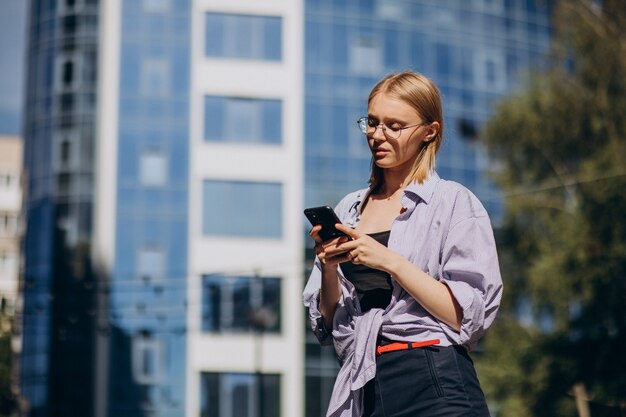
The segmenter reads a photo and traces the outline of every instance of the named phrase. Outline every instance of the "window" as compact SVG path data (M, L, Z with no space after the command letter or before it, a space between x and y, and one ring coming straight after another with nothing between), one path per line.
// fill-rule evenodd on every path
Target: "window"
M206 55L210 57L223 58L253 59L277 61L282 60L282 18L274 16L259 16L217 13L206 13L206 27L205 50Z
M170 69L169 62L164 59L159 59L153 58L143 60L141 63L140 90L143 95L150 96L164 96L170 93Z
M9 180L9 175L0 173L0 187L5 188L5 187L8 188Z
M491 60L487 60L485 63L485 76L488 83L491 84L495 83L496 79L496 66L495 62Z
M383 56L382 49L379 44L372 39L366 38L358 38L351 46L349 52L349 66L351 73L358 75L371 76L377 76L383 72Z
M201 373L201 374L201 392L200 399L201 417L211 417L215 416L226 417L280 417L280 375L276 374L228 373Z
M161 340L155 338L148 332L141 332L133 337L132 342L132 373L134 381L140 384L154 384L162 382L165 365L164 360L165 358L163 344Z
M62 19L62 26L64 34L68 36L71 36L75 34L77 30L78 23L78 19L76 15L72 14L70 15L64 16Z
M85 49L82 62L82 67L83 69L82 74L83 80L90 85L92 85L96 82L97 72L97 54L95 50L95 46L93 47L94 49L88 49L84 46Z
M384 19L400 21L402 20L404 16L407 16L408 12L406 9L407 5L398 0L377 0L375 5L376 9L376 15Z
M203 234L210 235L249 237L280 238L282 234L282 183L234 181L205 180L203 194Z
M152 150L142 152L140 159L140 169L139 176L140 184L146 186L161 186L165 184L167 180L167 160L163 152Z
M337 372L334 368L330 368L332 375L327 376L325 375L309 375L308 372L305 378L305 390L306 394L305 403L306 416L324 416L329 403Z
M13 236L17 233L18 225L18 219L17 215L5 212L6 213L0 213L0 236Z
M9 276L13 276L17 278L18 270L18 258L16 253L4 252L0 252L0 272L8 275Z
M485 13L496 15L502 14L504 10L504 4L503 0L477 0L476 3L477 9Z
M60 111L63 113L69 113L73 111L75 99L74 94L70 93L62 93L60 99Z
M205 100L204 137L207 141L245 143L280 144L282 139L282 104L280 100L270 99L259 99L228 97L207 96Z
M170 0L143 0L142 4L143 6L143 10L147 12L160 13L164 13L170 11Z
M138 254L137 265L138 274L141 279L147 281L160 281L164 279L165 273L165 256L164 251L160 248L141 248Z
M207 332L249 332L262 327L263 332L279 333L281 325L280 321L281 311L281 278L259 277L218 276L208 275L202 277L202 331Z
M74 70L73 62L71 61L67 61L63 63L63 68L62 77L63 83L66 87L72 83Z
M441 43L435 43L436 69L438 76L443 77L447 77L451 76L452 70L452 49L450 45Z
M69 162L71 153L71 144L69 140L69 139L62 141L60 147L61 147L60 152L60 157L61 163L65 164Z
M477 87L483 89L493 92L502 92L506 87L506 67L505 56L498 51L488 50L480 50L476 55L476 75Z

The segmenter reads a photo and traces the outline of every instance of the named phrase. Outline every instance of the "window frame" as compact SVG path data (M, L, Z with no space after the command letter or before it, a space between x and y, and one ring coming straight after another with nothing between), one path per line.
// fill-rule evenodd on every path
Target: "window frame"
M217 410L219 417L258 417L262 414L266 417L278 417L280 413L282 378L281 373L272 373L220 372L200 372L200 417L206 417L213 416ZM236 388L241 385L242 381L246 385L247 401L236 401ZM232 405L239 404L248 404L244 414L236 414L237 410ZM264 407L263 412L257 408L261 403ZM215 400L218 404L212 404L210 400Z
M169 161L167 153L158 149L143 149L139 155L139 164L138 181L141 186L148 187L162 187L167 185L169 174ZM153 164L162 163L162 167L146 165L151 163ZM156 176L152 176L155 172L159 174Z
M206 94L204 98L203 139L205 143L221 143L266 146L281 146L283 142L283 100L279 98L229 96ZM250 122L247 134L241 135L234 131L242 119L248 119ZM238 106L250 106L247 110L236 111Z
M284 183L280 181L267 181L216 179L204 179L202 186L202 235L207 238L213 238L217 237L228 238L262 239L279 240L283 238L284 230L283 220L284 206ZM257 216L250 214L250 207L254 207L258 211L264 211L265 222L257 222ZM216 205L217 200L220 204Z
M218 274L206 274L201 277L201 332L207 334L246 334L256 332L271 334L282 334L282 310L283 282L281 277L273 276L229 276ZM256 328L250 316L254 310L259 311L262 309L274 315L274 322L264 329ZM248 296L242 309L241 299L236 299L242 292ZM247 317L246 323L237 320L242 317ZM244 290L237 295L237 290Z
M284 53L283 41L284 35L284 18L279 15L264 15L237 13L215 12L206 12L204 18L204 57L212 59L226 59L257 60L271 62L282 62ZM239 37L243 34L242 27L249 30L248 39ZM215 40L220 43L210 43ZM237 42L243 42L238 46Z
M164 341L146 332L141 332L133 336L132 341L132 372L133 380L139 384L147 385L156 384L163 382L165 374L165 348ZM151 372L146 372L145 368L146 362L146 357L145 353L150 351L154 356L154 365L155 369Z

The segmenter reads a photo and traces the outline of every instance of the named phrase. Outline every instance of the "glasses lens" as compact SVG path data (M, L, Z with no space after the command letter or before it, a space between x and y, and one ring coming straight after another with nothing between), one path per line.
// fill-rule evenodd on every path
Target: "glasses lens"
M369 137L373 136L376 130L380 127L385 137L392 139L397 139L400 135L402 133L402 129L392 129L386 126L375 119L366 117L361 117L357 122L358 126L362 133L363 133Z
M367 134L368 132L368 118L364 117L362 118L360 118L357 122L358 126L362 133Z
M386 137L390 139L398 139L402 132L402 130L400 129L392 129L385 126L383 132Z

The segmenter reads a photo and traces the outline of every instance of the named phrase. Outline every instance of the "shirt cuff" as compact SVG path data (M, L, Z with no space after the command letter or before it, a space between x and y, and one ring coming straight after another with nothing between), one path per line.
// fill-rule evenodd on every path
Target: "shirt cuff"
M319 289L313 295L309 304L309 316L311 327L314 333L321 345L332 345L332 330L327 329L324 323L324 320L319 310Z
M462 316L460 331L446 332L457 344L470 346L481 337L484 332L484 303L481 294L474 288L465 282L441 279L441 282L447 285L462 310Z

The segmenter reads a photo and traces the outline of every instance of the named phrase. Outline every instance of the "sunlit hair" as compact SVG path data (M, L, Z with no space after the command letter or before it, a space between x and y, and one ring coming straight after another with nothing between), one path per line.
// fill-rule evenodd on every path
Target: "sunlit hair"
M433 139L423 143L414 162L410 176L410 182L423 182L435 168L435 157L443 139L443 130L444 126L442 112L441 96L439 90L432 80L419 73L411 71L407 71L399 73L392 74L381 80L372 90L368 99L368 106L377 94L383 93L400 100L413 107L424 121L430 123L435 121L439 123L439 129ZM383 169L377 166L373 157L371 167L370 186L377 192L384 183Z

